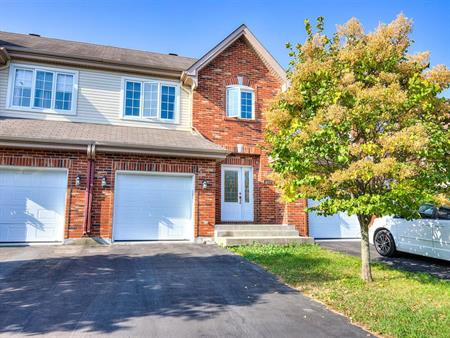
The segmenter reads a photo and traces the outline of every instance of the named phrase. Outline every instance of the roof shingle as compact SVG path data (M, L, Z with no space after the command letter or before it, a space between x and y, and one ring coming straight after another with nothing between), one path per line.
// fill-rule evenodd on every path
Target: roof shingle
M0 32L0 48L4 47L8 50L35 52L51 55L62 56L111 63L128 65L168 70L183 71L187 69L197 61L194 58L151 52L108 46L64 40L6 32Z
M14 140L24 142L36 142L66 144L87 144L92 143L98 146L120 147L120 148L153 150L179 152L196 152L200 153L221 155L225 156L226 150L202 137L200 134L188 131L184 131L150 128L83 123L12 118L0 118L0 140Z

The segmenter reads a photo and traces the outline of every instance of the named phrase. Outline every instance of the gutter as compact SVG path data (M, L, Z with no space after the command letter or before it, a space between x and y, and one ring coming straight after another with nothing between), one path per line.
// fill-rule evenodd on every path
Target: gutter
M8 47L8 55L12 58L19 60L24 60L34 62L52 63L76 67L84 67L102 70L115 71L147 75L168 77L179 80L183 70L181 70L159 67L152 68L130 63L118 63L110 61L106 61L100 58L92 57L88 59L79 57L61 55L54 53L55 54L50 54L38 51L33 51Z
M101 152L108 153L136 154L151 155L169 157L199 158L206 159L224 159L229 153L226 149L208 150L195 150L191 148L150 147L135 145L109 144L97 142L87 141L42 142L42 139L34 139L30 138L25 140L22 138L14 138L2 139L0 135L0 146L14 148L44 149L47 150L61 150L84 151L88 145L94 145L97 153Z

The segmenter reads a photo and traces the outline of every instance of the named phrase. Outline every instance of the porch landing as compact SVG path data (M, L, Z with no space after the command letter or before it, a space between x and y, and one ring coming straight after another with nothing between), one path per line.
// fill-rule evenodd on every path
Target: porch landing
M221 246L233 246L246 245L258 243L263 244L291 244L314 243L314 239L311 237L301 237L293 225L273 224L218 224L215 228L214 239L217 244Z

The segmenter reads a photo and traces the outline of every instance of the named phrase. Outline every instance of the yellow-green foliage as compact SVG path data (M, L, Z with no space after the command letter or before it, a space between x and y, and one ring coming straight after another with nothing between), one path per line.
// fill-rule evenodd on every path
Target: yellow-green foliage
M267 141L273 162L274 178L285 199L292 200L303 196L323 201L316 210L326 214L342 211L362 215L377 215L396 214L414 218L419 203L434 200L440 203L448 203L450 181L449 138L450 101L438 95L450 85L450 70L442 64L429 70L429 52L408 55L412 21L401 14L389 24L381 24L373 32L365 33L361 24L354 18L338 28L331 38L323 34L323 18L318 18L315 32L309 21L305 21L307 38L305 42L294 47L288 45L292 59L288 73L290 85L287 91L280 94L268 113Z

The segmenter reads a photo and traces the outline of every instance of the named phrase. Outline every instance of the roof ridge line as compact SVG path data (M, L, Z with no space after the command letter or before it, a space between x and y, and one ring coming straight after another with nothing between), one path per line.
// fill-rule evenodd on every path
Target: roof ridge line
M97 43L80 41L43 36L34 36L29 34L13 32L4 31L0 31L0 33L10 34L22 36L29 38L36 39L45 39L63 42L75 43L85 45L111 48L125 50L147 53L155 54L163 56L170 56L187 59L198 60L198 58L194 57L178 55L170 55L169 53L165 53L140 49L137 49L125 47L121 47L112 45ZM13 48L15 47L10 47Z

